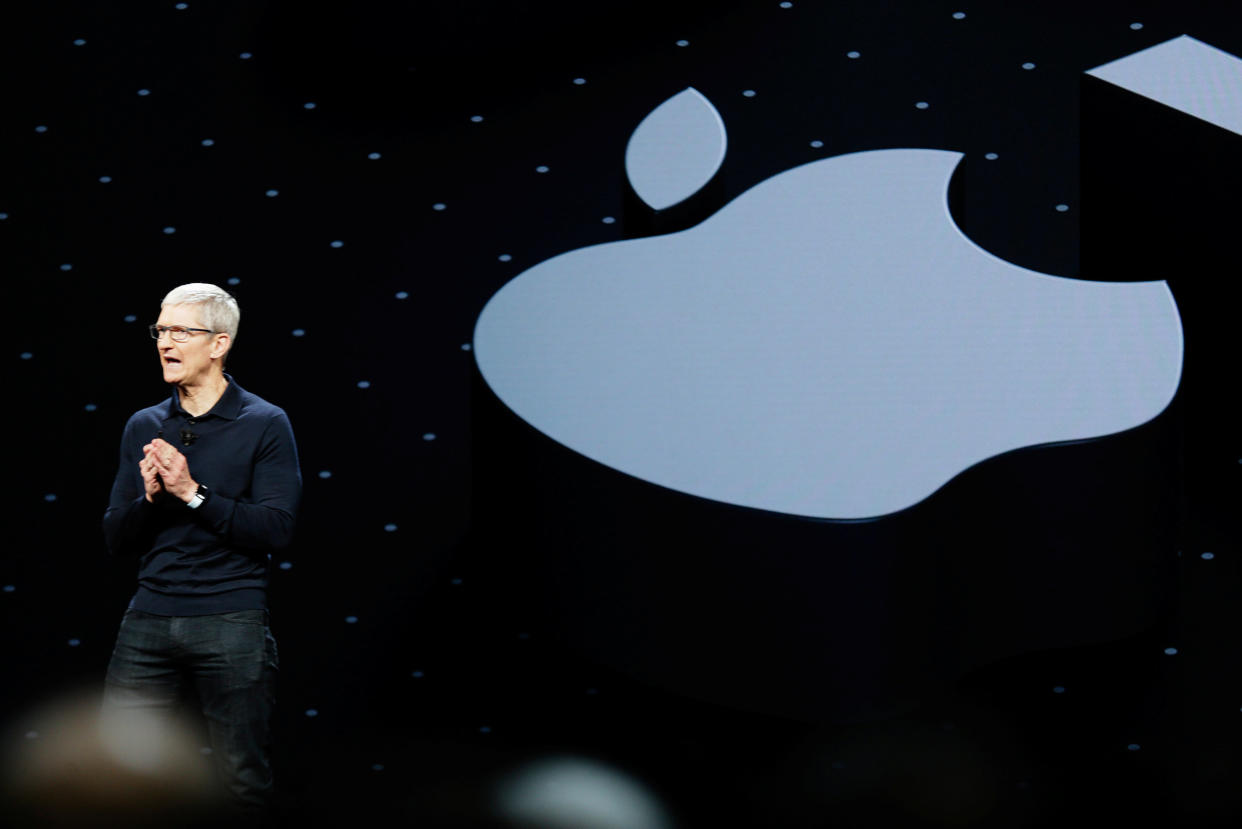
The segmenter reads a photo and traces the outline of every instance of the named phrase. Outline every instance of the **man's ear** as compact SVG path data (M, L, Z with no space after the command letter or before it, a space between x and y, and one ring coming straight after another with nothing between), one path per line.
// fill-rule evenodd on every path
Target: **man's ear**
M216 359L222 358L228 351L231 345L231 337L226 333L218 333L215 337L210 354L211 358Z

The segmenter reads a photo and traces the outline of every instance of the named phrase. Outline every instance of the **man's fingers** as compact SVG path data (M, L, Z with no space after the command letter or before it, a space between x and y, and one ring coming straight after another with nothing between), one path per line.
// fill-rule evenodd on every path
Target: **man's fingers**
M166 463L168 463L181 454L175 447L160 439L156 439L151 445L153 450L152 454L158 457Z
M165 441L156 438L148 446L144 457L140 462L144 477L148 479L151 485L160 490L169 491L170 486L175 490L188 475L188 464L183 454Z
M154 455L152 462L153 466L156 472L166 478L170 477L179 478L186 468L184 460L173 459L167 460Z

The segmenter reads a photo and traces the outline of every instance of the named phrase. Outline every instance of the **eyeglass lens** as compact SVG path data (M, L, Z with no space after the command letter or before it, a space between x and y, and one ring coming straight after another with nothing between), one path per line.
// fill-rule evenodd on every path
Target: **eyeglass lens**
M167 333L173 341L182 342L188 340L189 331L184 328L176 326L168 327L163 327L152 324L149 328L152 338L158 340L162 333Z

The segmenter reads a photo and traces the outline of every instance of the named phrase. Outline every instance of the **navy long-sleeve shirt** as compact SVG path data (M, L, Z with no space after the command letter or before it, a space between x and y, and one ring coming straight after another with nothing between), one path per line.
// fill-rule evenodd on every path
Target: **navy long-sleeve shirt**
M119 466L103 521L106 544L113 555L139 557L138 588L130 607L161 615L201 615L265 607L271 552L289 545L301 492L301 476L292 429L285 411L244 390L227 373L228 387L210 411L194 418L181 407L175 390L169 401L137 411L126 424L121 442ZM186 456L190 477L210 490L210 498L196 510L168 494L148 503L139 467L144 445L160 436ZM187 444L182 431L194 435Z

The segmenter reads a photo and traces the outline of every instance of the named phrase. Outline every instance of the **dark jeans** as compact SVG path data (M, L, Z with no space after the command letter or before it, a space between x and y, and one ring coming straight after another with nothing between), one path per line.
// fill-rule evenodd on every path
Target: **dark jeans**
M270 734L278 661L276 643L269 629L267 610L247 610L203 616L167 617L129 609L124 615L108 669L103 709L140 709L147 712L171 714L191 687L196 691L206 723L213 757L226 789L241 806L269 807L274 786L270 762Z

